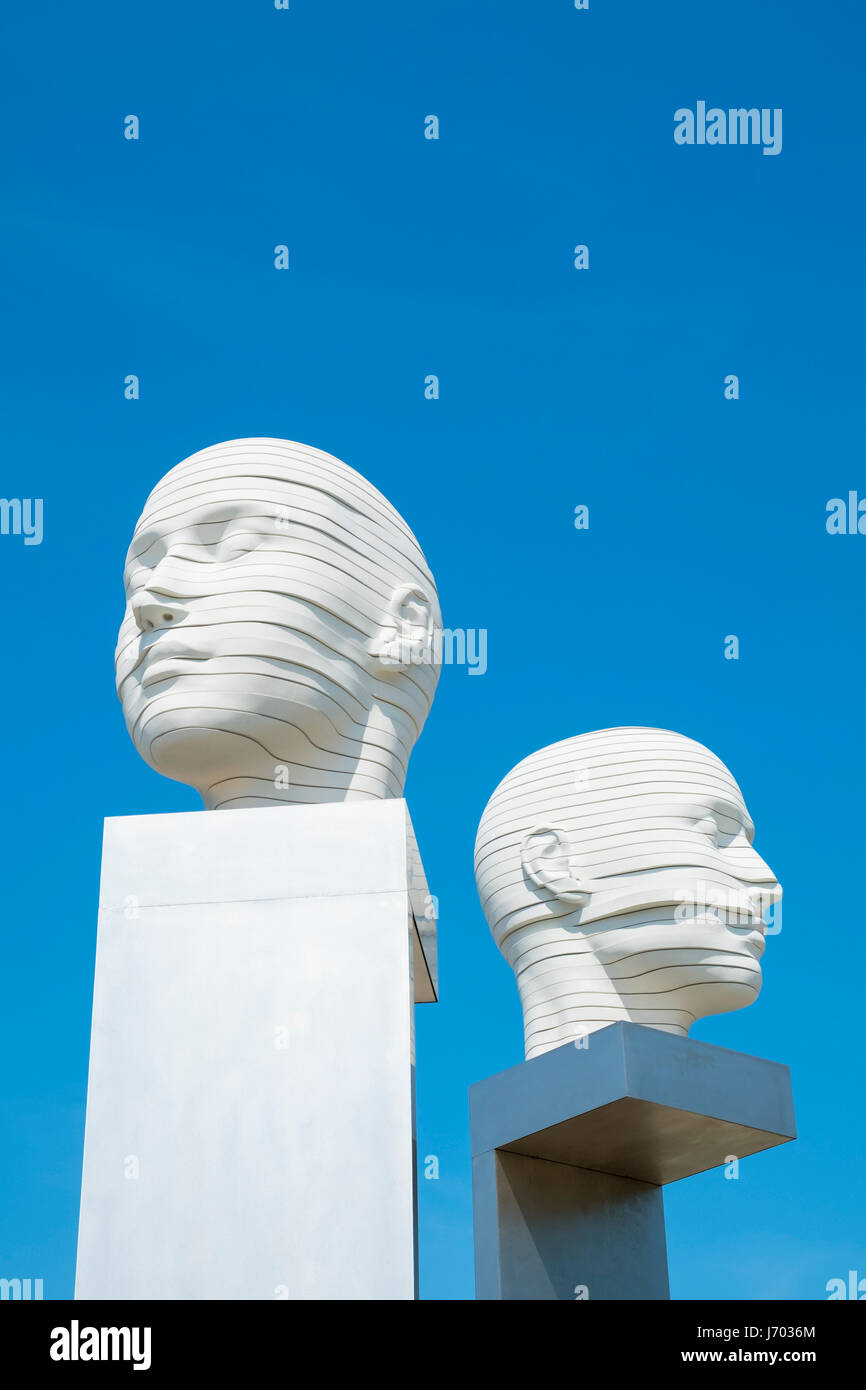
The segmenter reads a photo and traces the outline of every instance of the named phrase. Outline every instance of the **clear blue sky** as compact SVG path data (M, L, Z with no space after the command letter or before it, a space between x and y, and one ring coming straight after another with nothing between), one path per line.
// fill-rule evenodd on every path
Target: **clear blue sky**
M785 886L783 931L767 943L764 993L752 1009L699 1023L694 1036L791 1065L799 1141L744 1163L737 1183L713 1172L666 1192L673 1296L823 1298L827 1279L866 1269L863 1213L863 710L865 537L826 534L826 501L866 485L863 464L863 12L843 0L668 4L596 0L582 13L568 0L293 0L287 13L265 0L154 0L144 5L45 3L6 10L3 83L3 497L44 498L44 543L3 535L3 886L0 1275L43 1277L48 1298L72 1291L83 1127L102 817L196 808L195 793L152 774L127 740L112 682L125 547L147 491L171 464L210 442L249 434L291 437L332 451L371 478L413 525L437 577L447 624L489 630L488 673L446 668L406 789L431 888L440 897L441 1003L418 1010L419 1153L440 1156L440 1180L421 1182L422 1293L430 1299L473 1296L467 1085L522 1058L521 1016L512 974L491 941L473 889L472 847L479 814L498 779L529 751L578 732L625 723L667 726L706 742L738 776L757 827L756 846ZM783 108L783 152L675 145L673 111L696 103ZM291 271L273 269L275 244L290 245ZM141 140L123 140L123 117L140 116ZM574 244L590 246L590 270L572 268ZM573 529L575 504L590 505L590 531ZM141 400L123 400L126 374L140 375ZM740 661L723 660L725 635L740 636ZM425 115L440 116L441 140L423 139ZM426 374L440 375L441 400L424 400ZM740 376L740 400L722 395L729 372Z

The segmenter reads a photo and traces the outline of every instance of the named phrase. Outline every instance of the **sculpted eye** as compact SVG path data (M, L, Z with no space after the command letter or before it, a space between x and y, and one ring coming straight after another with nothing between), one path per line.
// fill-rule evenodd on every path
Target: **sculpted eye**
M248 529L239 529L224 536L215 551L215 558L220 562L227 562L239 557L255 549L260 538L256 533Z
M707 815L696 821L694 827L697 832L707 835L707 836L715 846L718 841L718 826L714 817Z
M152 572L150 569L140 565L138 565L128 573L126 581L126 591L128 596L130 596L142 588L146 586L149 576Z

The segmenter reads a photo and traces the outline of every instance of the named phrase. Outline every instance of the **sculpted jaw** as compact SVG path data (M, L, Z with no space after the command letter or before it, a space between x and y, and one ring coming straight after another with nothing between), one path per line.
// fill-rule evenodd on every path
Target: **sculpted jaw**
M316 449L282 440L252 439L211 446L179 464L153 489L135 531L125 570L127 605L116 654L117 685L129 731L142 757L159 772L196 787L209 808L401 796L409 757L431 705L439 672L434 663L394 659L395 633L405 649L436 650L431 636L441 626L435 584L413 534L383 496L348 465Z
M624 727L567 739L525 759L501 782L484 811L476 843L476 877L481 901L494 937L516 974L524 1015L527 1057L533 1056L622 1018L684 1035L698 1017L745 1007L758 995L765 940L763 914L782 894L772 872L751 846L755 830L733 776L709 750L681 735L663 730Z

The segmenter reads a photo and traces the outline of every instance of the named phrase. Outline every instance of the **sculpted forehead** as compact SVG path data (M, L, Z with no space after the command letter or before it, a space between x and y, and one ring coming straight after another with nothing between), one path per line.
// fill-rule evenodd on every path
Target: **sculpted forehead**
M329 516L341 510L373 526L395 530L414 540L407 525L383 495L356 471L331 455L304 445L274 440L240 440L212 446L180 462L161 479L147 499L140 524L171 526L173 519L202 507L224 507L228 515L249 500L263 501L274 506L284 505L288 495L305 500L310 508Z
M520 763L505 780L528 789L545 782L571 781L576 791L631 789L646 794L675 789L684 794L699 786L722 796L733 796L742 803L741 792L733 776L717 756L700 743L672 731L635 727L625 727L580 735L550 746Z
M274 536L294 550L323 539L357 553L395 577L406 570L436 588L413 533L389 502L354 469L322 451L288 441L251 439L232 441L205 449L178 464L153 489L138 520L130 550L131 562L161 543L193 533L198 542L218 541L222 529L239 522L248 522L250 532Z
M576 826L660 817L690 818L710 810L728 819L740 818L752 833L741 790L724 764L705 746L672 731L629 727L581 735L550 746L519 763L494 792L482 818L480 842L543 819L558 816Z

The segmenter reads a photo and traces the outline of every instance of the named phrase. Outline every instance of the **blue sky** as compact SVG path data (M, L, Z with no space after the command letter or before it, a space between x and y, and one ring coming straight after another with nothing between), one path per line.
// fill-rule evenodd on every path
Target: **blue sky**
M4 155L3 497L44 498L43 544L2 535L4 912L0 996L5 1043L0 1095L0 1275L44 1277L46 1297L70 1296L74 1269L102 817L197 808L196 794L150 772L127 739L112 681L125 549L148 489L175 461L220 438L275 434L326 448L369 476L411 523L436 574L447 625L488 630L487 674L447 668L411 768L407 797L440 919L441 1003L418 1009L419 1153L439 1155L439 1181L421 1181L421 1293L430 1299L473 1296L467 1085L522 1059L522 1025L514 978L491 941L475 895L471 852L480 811L502 774L533 749L582 731L628 723L672 727L709 745L736 774L757 827L756 846L785 886L783 931L767 943L764 993L752 1009L699 1023L693 1036L791 1065L800 1139L744 1163L736 1183L714 1172L666 1191L673 1297L824 1298L827 1279L865 1270L862 1086L863 579L866 537L827 535L826 501L866 487L863 463L863 14L851 4L734 0L722 5L553 0L292 0L288 13L263 0L71 6L52 1L7 12L2 111ZM783 108L784 150L675 145L673 112L696 103ZM275 244L290 246L291 270L273 269ZM590 246L590 270L573 269L574 244ZM141 140L123 140L123 118L140 116ZM126 374L140 376L141 400L123 399ZM440 116L439 142L422 138L427 114ZM590 506L590 530L573 529L576 504ZM440 376L440 400L424 400L426 374ZM723 659L724 637L739 635L740 660ZM739 375L740 400L724 400L727 374Z

